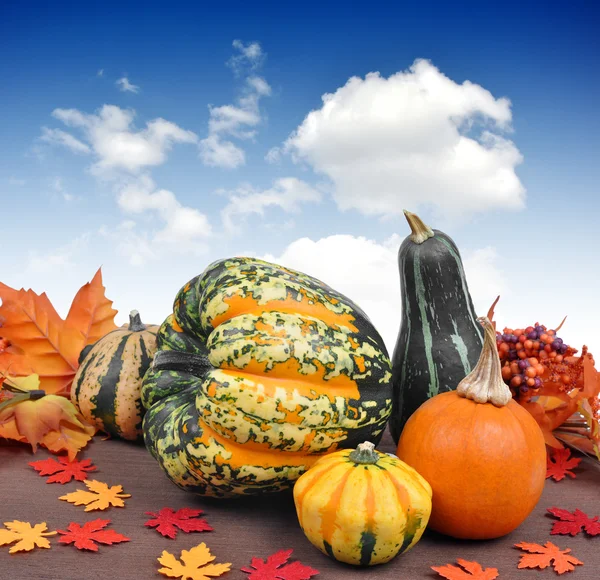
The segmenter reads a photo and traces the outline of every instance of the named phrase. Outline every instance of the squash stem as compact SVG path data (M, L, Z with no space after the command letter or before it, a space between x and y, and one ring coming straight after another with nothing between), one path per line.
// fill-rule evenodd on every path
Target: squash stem
M132 310L129 315L130 322L129 323L128 330L135 332L142 331L146 329L146 325L142 323L140 315L137 310Z
M415 243L419 245L435 235L432 229L423 222L416 214L403 210L412 232L410 239Z
M349 454L349 458L353 461L358 464L374 464L378 462L379 456L375 449L375 445L371 442L366 441L356 446L358 447Z
M480 357L476 366L459 384L457 388L458 395L472 400L478 403L491 403L498 407L506 406L512 398L511 391L502 378L500 358L497 351L496 340L496 332L492 323L487 317L479 317L478 321L484 328L484 341Z

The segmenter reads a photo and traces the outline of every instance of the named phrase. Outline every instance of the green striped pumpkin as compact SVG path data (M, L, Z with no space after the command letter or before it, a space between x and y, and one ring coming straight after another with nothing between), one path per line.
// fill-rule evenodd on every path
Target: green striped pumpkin
M253 258L233 258L212 263L203 274L189 281L176 296L173 315L166 320L158 334L158 351L143 381L142 400L147 409L143 424L146 446L173 482L180 487L202 495L224 497L278 491L287 488L322 455L369 440L378 443L391 409L391 366L384 343L364 312L348 299L320 281L298 272Z
M404 211L412 232L403 242L399 250L399 265L402 302L402 316L400 329L393 357L393 408L390 420L390 431L397 444L405 423L421 404L437 394L455 389L458 384L477 364L483 344L483 332L472 303L459 251L453 240L443 232L428 228L416 214Z
M71 391L71 400L88 422L94 424L101 430L112 436L134 441L142 441L142 424L144 409L140 399L140 394L143 377L150 365L156 350L156 342L157 326L147 326L143 324L137 311L131 311L129 324L110 332L95 343L85 348L80 355L80 365L74 379Z

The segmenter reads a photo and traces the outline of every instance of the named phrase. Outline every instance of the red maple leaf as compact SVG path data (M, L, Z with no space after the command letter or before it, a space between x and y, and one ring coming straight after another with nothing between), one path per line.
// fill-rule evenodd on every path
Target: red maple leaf
M591 519L587 514L577 509L573 512L563 509L553 507L546 510L561 521L554 523L551 534L569 534L572 536L578 535L581 531L585 531L588 535L593 536L600 534L600 523L598 515Z
M61 536L58 542L66 544L74 544L75 548L95 551L99 551L96 542L108 545L110 545L131 540L123 535L112 530L107 530L103 529L110 523L110 520L97 519L86 523L82 526L71 521L66 531L62 530L57 530Z
M264 561L259 558L253 557L251 563L251 568L241 568L242 571L248 573L249 575L247 580L308 580L319 573L318 571L302 564L297 561L287 564L288 560L293 550L281 550L271 555Z
M567 448L562 449L555 449L552 456L548 455L547 460L547 469L546 478L552 477L555 481L559 481L563 479L566 474L573 478L577 476L569 470L577 467L581 461L581 458L571 458L571 451Z
M42 476L51 475L46 481L46 483L59 483L64 484L69 482L73 479L80 481L86 480L87 476L86 472L94 471L98 468L92 464L90 459L69 461L66 457L58 456L59 463L52 458L28 463Z
M176 511L170 508L162 508L158 513L148 512L144 512L148 515L153 516L154 519L147 520L144 525L150 527L154 527L158 532L164 536L174 539L177 534L177 528L186 533L208 531L213 531L213 528L203 519L196 517L203 513L202 510L187 508L182 508Z

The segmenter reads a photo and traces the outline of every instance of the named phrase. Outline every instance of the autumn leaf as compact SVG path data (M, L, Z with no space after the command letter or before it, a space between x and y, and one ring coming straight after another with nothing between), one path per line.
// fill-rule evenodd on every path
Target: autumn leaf
M45 395L43 391L39 391L39 379L36 374L25 377L5 377L4 387L9 386L19 391L14 397L0 404L0 436L31 444L34 453L39 444L56 453L67 450L69 460L73 460L80 449L84 447L96 432L96 427L88 424L71 402L64 397L53 395Z
M449 580L495 580L498 576L498 570L495 568L489 568L483 569L480 563L468 561L461 559L457 559L458 564L462 569L456 566L448 564L444 566L434 567L430 567L441 576Z
M203 513L202 510L187 508L182 508L176 511L170 508L162 508L158 513L150 512L144 512L149 515L154 517L143 524L148 527L153 527L161 534L166 537L175 538L177 534L177 528L186 533L208 531L214 530L205 520L197 517Z
M112 530L103 529L112 521L110 520L97 519L86 523L82 526L77 523L71 522L66 530L56 530L61 535L59 542L65 544L73 544L77 549L84 550L98 551L97 543L108 545L129 541L131 540L123 535Z
M563 449L555 449L552 454L547 456L547 469L546 478L552 478L556 481L560 481L567 475L574 479L576 476L570 469L577 467L581 461L581 458L570 458L571 452L567 447Z
M16 376L39 375L41 380L41 388L50 394L68 395L71 383L78 367L79 354L83 348L116 328L114 317L117 311L112 308L112 302L105 297L100 268L92 280L80 289L74 299L66 320L61 319L45 293L39 295L31 290L15 290L0 282L0 317L2 321L2 337L10 341L11 347L0 353L0 372Z
M87 472L95 471L97 468L92 464L90 459L85 459L81 461L70 461L66 458L60 456L58 463L55 459L51 458L28 463L42 476L49 476L45 483L59 483L64 484L69 482L73 479L83 481L87 479Z
M158 558L159 563L164 566L157 571L164 575L173 578L180 578L183 580L209 580L210 577L216 577L220 576L231 569L231 563L219 564L208 564L216 559L204 542L188 550L182 550L179 562L173 554L163 550L161 557Z
M318 571L302 564L297 561L291 563L287 563L293 551L293 549L281 550L271 555L265 560L256 557L252 557L251 568L241 568L242 571L249 574L248 580L306 580L320 573Z
M90 491L80 490L61 496L59 498L75 505L86 505L85 511L103 510L108 509L111 505L115 507L124 507L123 499L131 497L131 495L122 493L123 490L121 485L116 485L109 488L106 483L95 480L87 480L83 482Z
M600 526L599 517L590 518L583 512L577 509L573 512L563 509L553 507L546 510L561 521L554 522L551 534L569 534L572 536L578 535L581 531L585 531L588 535L593 536L600 534Z
M562 550L551 542L548 542L543 546L533 543L522 542L514 545L518 548L531 553L520 556L522 557L518 565L518 569L529 568L537 568L544 569L552 564L555 572L562 574L566 572L573 571L575 565L584 565L581 561L569 554L572 550L568 549Z
M0 545L5 545L17 542L10 548L9 553L15 553L21 551L32 551L36 546L42 548L50 548L50 544L46 537L56 535L57 531L47 531L47 526L45 522L36 524L32 527L30 523L16 520L4 523L5 529L0 529Z

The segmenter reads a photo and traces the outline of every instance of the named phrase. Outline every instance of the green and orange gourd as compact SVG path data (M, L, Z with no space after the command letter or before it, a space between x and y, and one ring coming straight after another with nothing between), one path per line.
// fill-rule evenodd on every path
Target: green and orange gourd
M299 478L293 489L295 505L300 526L311 543L324 553L339 561L355 565L369 566L388 562L398 555L412 548L420 539L428 523L432 504L432 490L426 480L413 469L395 457L375 450L373 443L365 442L353 450L348 449L335 452L319 459L310 470Z
M391 410L391 365L382 339L365 314L354 303L320 281L299 272L253 258L234 258L217 261L179 290L172 313L158 333L158 352L144 380L142 400L147 409L144 421L145 444L172 481L180 487L205 496L228 497L289 489L295 480L325 454L369 440L378 443Z
M144 410L141 400L142 380L152 361L156 348L157 325L144 325L138 312L134 310L130 314L130 323L110 332L82 351L79 360L80 365L74 378L71 390L71 400L86 420L111 436L133 441L142 441L142 422Z

